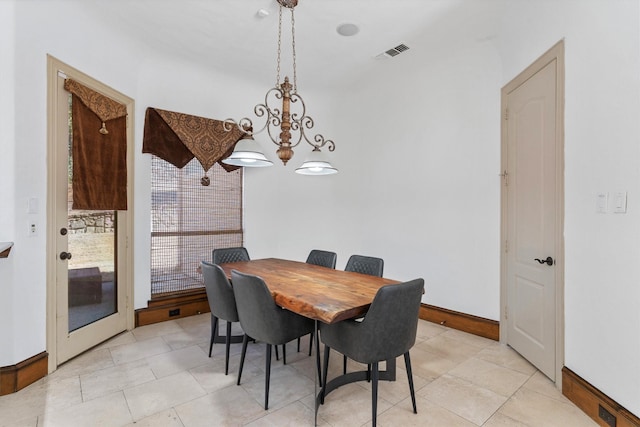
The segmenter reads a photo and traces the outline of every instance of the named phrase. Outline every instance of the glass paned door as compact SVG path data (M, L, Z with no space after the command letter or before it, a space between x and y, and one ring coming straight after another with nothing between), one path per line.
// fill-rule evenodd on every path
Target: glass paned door
M117 311L117 275L115 257L116 211L79 211L69 210L68 245L68 252L71 257L68 261L68 328L70 332L113 314Z
M73 146L72 129L71 97L69 94L69 110L68 117L69 129L68 152L68 176L67 200L68 224L67 230L68 246L67 258L68 264L68 330L71 332L117 312L117 275L115 257L116 253L117 211L73 210L73 159L72 150Z
M132 285L128 261L131 255L127 243L131 230L129 211L87 210L73 210L72 116L70 94L64 88L64 82L67 76L122 103L128 104L128 110L133 107L132 100L119 98L120 94L72 68L52 60L50 71L56 75L51 81L55 88L51 101L55 114L50 115L56 121L51 133L55 135L50 151L54 153L50 158L55 171L51 187L53 226L50 236L54 243L49 254L55 275L55 316L49 319L55 321L55 335L51 338L56 366L134 325L132 311L127 302L130 298ZM133 134L128 129L127 140L129 145Z

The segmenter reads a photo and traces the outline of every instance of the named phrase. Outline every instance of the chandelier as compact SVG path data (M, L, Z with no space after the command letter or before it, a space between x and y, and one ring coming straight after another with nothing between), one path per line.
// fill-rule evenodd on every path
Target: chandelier
M325 175L337 173L337 169L332 166L321 151L325 146L328 151L334 151L335 145L333 141L318 134L309 139L306 132L310 132L314 125L314 120L306 113L306 106L303 99L297 90L296 56L295 45L295 26L294 9L299 0L277 0L279 7L276 83L274 87L268 90L263 103L257 104L254 108L254 114L260 118L264 118L264 125L257 131L253 131L253 122L247 116L237 121L230 119L224 120L225 130L230 131L234 125L244 132L245 137L237 143L232 154L222 162L231 165L249 167L261 167L270 166L274 164L264 156L253 136L265 131L273 143L278 146L276 153L285 166L294 154L293 149L303 141L310 145L313 149L306 161L295 172L307 175ZM282 33L282 22L283 8L288 8L291 12L292 56L293 68L293 84L286 75L282 83L280 77Z

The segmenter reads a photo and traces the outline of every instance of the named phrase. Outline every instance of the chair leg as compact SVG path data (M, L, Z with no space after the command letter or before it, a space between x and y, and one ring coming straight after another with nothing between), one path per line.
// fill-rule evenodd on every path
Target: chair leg
M310 357L312 353L313 334L312 332L310 335L309 354ZM297 352L300 352L301 337L300 337L298 338L297 339Z
M345 374L346 376L347 370L347 356L343 355L343 374Z
M265 370L266 374L265 383L265 399L264 410L268 410L269 389L270 381L271 358L272 344L266 344L266 363Z
M324 365L324 369L322 373L322 387L320 400L321 404L324 404L325 390L325 389L327 382L328 365L329 361L330 351L331 350L329 346L325 345L324 355L324 359L323 361Z
M372 365L372 426L375 427L377 420L377 402L378 388L379 372L378 368L379 368L378 362L374 362Z
M249 338L249 336L245 334L243 338L243 344L242 348L241 357L238 375L237 385L240 385L241 377L244 363L245 359L246 351Z
M211 357L212 353L212 349L214 342L218 324L218 318L212 315L211 316L211 336L210 340L209 357Z
M282 346L283 352L283 364L286 365L286 344L285 342Z
M276 360L279 361L279 354L278 347L279 346L275 345L275 350Z
M412 376L412 372L409 351L404 354L405 365L408 378L409 385L413 406L413 410L417 415L417 409L415 396L414 385Z
M225 368L225 375L228 375L229 360L230 348L231 336L231 332L232 322L228 321L227 320L226 335L226 347Z

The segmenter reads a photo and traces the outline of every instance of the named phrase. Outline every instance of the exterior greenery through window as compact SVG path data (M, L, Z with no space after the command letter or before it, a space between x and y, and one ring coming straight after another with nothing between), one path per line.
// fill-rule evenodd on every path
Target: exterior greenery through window
M228 173L216 163L208 173L211 182L210 186L201 186L200 180L204 173L200 164L195 158L181 170L154 155L152 159L151 256L151 293L153 298L179 293L203 287L202 275L196 270L202 260L210 260L214 248L243 246L242 202L242 168Z

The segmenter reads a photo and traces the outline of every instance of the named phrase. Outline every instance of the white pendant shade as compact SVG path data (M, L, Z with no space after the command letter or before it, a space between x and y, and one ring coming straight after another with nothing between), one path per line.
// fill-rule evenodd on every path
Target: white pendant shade
M254 137L248 137L238 141L231 155L222 161L223 163L235 166L246 167L265 167L274 165L271 161L266 158L259 146L253 138Z
M305 161L300 167L295 170L296 173L306 175L327 175L334 174L338 172L338 170L332 166L328 160L324 156L320 150L314 149Z

